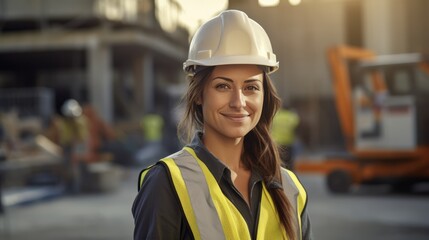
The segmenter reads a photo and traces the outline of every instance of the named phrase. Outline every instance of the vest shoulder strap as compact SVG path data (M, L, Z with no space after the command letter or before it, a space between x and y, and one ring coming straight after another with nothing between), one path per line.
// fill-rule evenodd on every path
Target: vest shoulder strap
M140 191L142 185L146 175L148 172L155 164L154 164L140 171L139 176L138 186L137 187L138 191Z
M169 159L174 159L180 156L183 152L183 150L182 150L173 154L162 159L154 164L151 165L147 167L142 170L141 171L139 175L138 186L138 190L139 192L144 181L146 175L152 167L153 167L158 164L162 164L162 160Z
M295 174L292 171L282 168L282 185L287 197L292 205L293 209L295 213L293 216L294 221L297 226L297 232L298 239L302 239L302 215L305 209L307 202L307 193Z
M307 193L301 182L299 180L295 173L292 172L292 171L285 169L281 170L284 171L286 171L290 178L291 179L298 190L299 194L298 195L298 210L300 215L302 214L307 204L308 196L307 198Z

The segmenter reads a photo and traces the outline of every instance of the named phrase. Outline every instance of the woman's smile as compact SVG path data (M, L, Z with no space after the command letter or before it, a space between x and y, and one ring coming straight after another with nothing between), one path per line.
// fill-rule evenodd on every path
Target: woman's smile
M219 113L228 119L234 122L243 122L249 119L250 119L250 114L246 113L236 114L238 113Z

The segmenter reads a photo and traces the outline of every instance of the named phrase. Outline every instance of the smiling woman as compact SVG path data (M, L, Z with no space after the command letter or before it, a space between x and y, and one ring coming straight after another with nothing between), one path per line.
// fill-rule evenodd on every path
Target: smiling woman
M163 159L153 166L142 170L139 181L139 191L132 209L135 222L134 239L143 239L311 239L310 223L306 209L307 195L302 185L291 171L281 168L279 152L270 134L271 123L281 103L269 75L278 69L278 64L269 39L263 28L243 12L235 10L228 10L209 20L198 29L190 44L188 59L184 64L184 69L188 77L189 85L184 99L185 111L182 121L179 126L180 132L187 140L187 146L180 151Z

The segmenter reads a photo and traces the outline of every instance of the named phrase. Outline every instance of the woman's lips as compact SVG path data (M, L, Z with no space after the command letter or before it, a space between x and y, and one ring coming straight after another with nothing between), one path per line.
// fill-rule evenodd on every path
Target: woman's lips
M246 121L244 120L251 115L248 114L232 114L222 113L222 115L231 120L235 122L241 122Z

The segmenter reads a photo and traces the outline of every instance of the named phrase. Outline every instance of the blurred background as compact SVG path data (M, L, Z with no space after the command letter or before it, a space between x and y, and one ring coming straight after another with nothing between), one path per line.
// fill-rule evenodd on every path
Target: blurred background
M243 10L267 31L281 68L271 76L284 103L285 116L272 130L284 137L278 140L287 150L288 164L298 175L307 189L310 199L308 203L315 239L429 239L429 212L427 205L429 194L429 68L429 0L113 0L0 0L0 239L131 239L133 231L131 206L137 191L137 180L140 169L182 148L175 134L182 109L178 104L187 84L181 65L186 60L189 41L197 27L226 8Z

